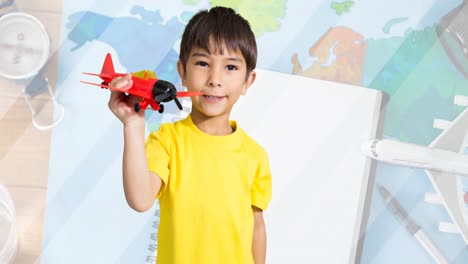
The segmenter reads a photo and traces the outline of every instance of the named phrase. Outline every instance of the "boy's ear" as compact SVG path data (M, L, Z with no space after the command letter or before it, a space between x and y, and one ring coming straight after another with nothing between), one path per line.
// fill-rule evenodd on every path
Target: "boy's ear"
M253 69L249 74L244 84L243 88L241 92L242 95L245 95L250 86L253 84L256 78L256 73Z
M183 65L181 61L179 59L177 62L177 69L180 77L182 81L182 86L186 87L185 80L185 74Z

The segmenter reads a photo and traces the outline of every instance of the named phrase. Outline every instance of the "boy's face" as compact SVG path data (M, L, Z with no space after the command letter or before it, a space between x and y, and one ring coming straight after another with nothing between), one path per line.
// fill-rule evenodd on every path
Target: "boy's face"
M185 69L180 61L178 63L178 69L182 82L183 86L187 87L188 91L204 92L203 96L192 97L192 113L200 114L209 117L225 116L229 117L232 107L241 95L244 95L249 87L255 79L255 73L253 70L246 78L247 68L245 60L240 52L229 51L224 47L223 54L211 52L198 48L192 48L187 61Z

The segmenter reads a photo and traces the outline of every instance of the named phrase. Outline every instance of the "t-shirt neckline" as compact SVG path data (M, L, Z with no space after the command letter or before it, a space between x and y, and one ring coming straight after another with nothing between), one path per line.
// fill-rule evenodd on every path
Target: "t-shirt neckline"
M204 132L199 129L194 123L190 115L190 113L183 121L185 124L189 126L191 130L195 132L196 134L206 138L209 138L215 140L229 140L237 138L241 132L240 131L239 127L237 127L237 122L233 120L230 120L229 122L234 131L232 133L225 135L211 135Z

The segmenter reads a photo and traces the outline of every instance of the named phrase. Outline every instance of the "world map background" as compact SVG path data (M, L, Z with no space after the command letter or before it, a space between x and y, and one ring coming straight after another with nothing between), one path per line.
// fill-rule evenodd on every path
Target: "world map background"
M112 52L116 69L121 72L131 72L146 69L154 70L160 78L181 85L175 68L180 40L185 24L196 11L218 5L232 6L249 20L256 35L259 51L257 68L358 85L386 92L390 96L385 119L384 137L427 146L441 131L432 127L434 118L453 120L464 109L453 104L454 95L468 95L468 82L448 58L437 37L435 27L442 17L463 2L454 0L444 1L342 1L178 1L170 3L118 0L111 4L97 1L64 2L57 97L73 114L75 120L64 119L65 126L59 127L53 132L42 262L47 263L135 263L136 259L144 263L151 254L147 247L156 243L150 238L158 226L157 208L143 215L134 214L126 207L119 178L121 146L117 144L121 138L122 129L107 109L108 94L96 89L85 89L77 83L80 71L98 71L106 52ZM424 171L393 166L378 163L376 181L389 186L408 211L443 250L453 263L467 263L468 254L460 236L441 233L435 228L440 221L448 221L444 208L426 204L423 200L424 193L434 191ZM391 214L384 209L378 197L373 197L361 263L432 263L429 257ZM163 118L159 115L147 110L148 132L157 130ZM177 112L173 105L167 105L168 114ZM86 138L89 144L78 144L80 138ZM78 247L84 253L76 256ZM98 217L104 210L106 217Z

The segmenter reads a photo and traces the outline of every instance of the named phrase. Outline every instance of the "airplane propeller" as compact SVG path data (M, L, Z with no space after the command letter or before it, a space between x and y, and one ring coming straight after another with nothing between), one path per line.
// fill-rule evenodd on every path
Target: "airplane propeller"
M174 100L175 103L179 109L180 110L182 110L182 106L180 102L177 98L177 91L170 90L170 91L171 92L167 93L160 94L154 97L154 100L158 102L164 102L172 100Z
M181 104L179 100L178 101L177 97L175 97L174 100L179 110L182 110L183 109Z
M191 92L177 92L177 91L173 84L169 82L161 80L158 80L155 84L155 86L157 93L154 97L154 100L159 103L163 102L167 102L171 100L175 100L174 101L177 106L179 110L182 110L183 108L179 100L177 99L180 97L184 97L201 95L203 93Z

